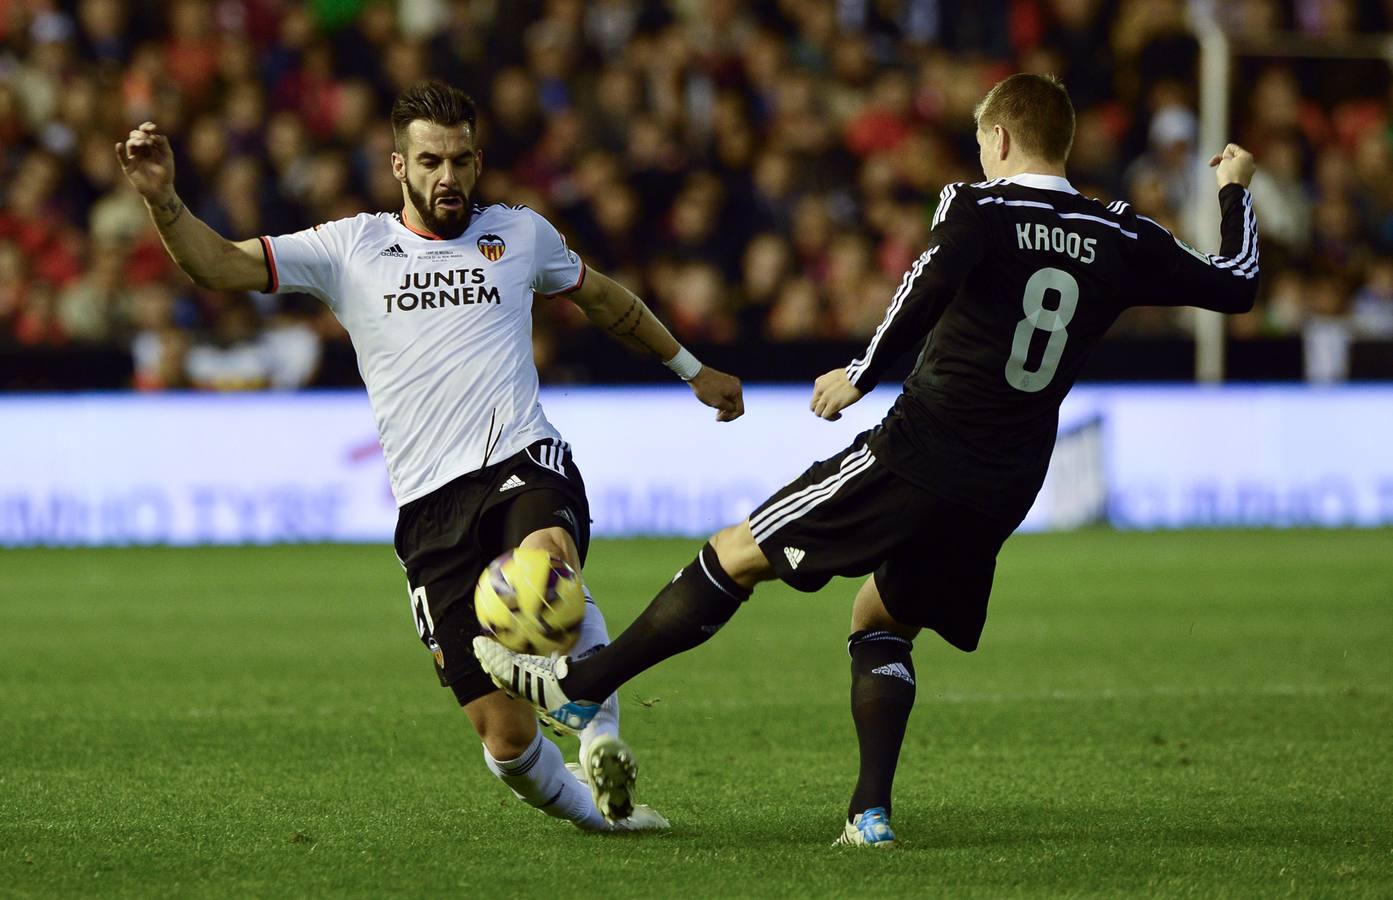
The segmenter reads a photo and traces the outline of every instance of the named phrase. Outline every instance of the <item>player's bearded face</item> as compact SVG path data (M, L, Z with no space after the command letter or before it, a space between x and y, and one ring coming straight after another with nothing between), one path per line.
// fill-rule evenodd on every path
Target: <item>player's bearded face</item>
M464 232L470 222L473 195L480 168L480 157L474 147L472 131L467 125L446 126L417 119L408 125L405 151L394 155L394 170L403 184L407 199L427 229L441 238L454 239Z
M462 234L468 225L472 206L472 191L461 190L459 185L438 184L437 180L413 171L417 167L408 166L406 186L408 197L427 229L441 238L452 239Z

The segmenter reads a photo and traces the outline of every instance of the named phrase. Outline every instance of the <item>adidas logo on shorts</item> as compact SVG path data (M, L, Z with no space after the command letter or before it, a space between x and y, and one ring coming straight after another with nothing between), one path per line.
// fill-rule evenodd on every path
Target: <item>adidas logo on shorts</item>
M876 668L872 670L872 674L883 675L898 678L914 685L916 682L903 663L897 662L893 662Z
M790 547L784 547L784 553L792 569L797 569L799 565L806 556L806 552L802 549Z
M500 493L526 485L521 478L516 475L510 475L499 488Z
M405 253L398 242L381 251L380 256L388 257L407 258L408 254Z

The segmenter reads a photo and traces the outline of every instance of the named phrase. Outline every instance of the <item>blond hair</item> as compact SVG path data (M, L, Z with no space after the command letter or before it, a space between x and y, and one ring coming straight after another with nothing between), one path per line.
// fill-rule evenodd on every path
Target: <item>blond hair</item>
M977 106L974 114L979 129L986 131L997 125L1002 126L1026 155L1037 157L1051 163L1065 163L1069 154L1074 136L1075 115L1072 103L1062 82L1052 75L1018 73L996 83Z

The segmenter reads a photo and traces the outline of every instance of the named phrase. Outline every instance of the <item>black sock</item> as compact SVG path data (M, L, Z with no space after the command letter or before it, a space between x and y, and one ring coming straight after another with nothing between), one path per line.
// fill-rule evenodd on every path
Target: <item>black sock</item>
M654 599L629 627L608 645L583 659L571 661L567 676L561 682L562 689L571 700L602 701L628 680L665 659L698 646L714 634L731 618L750 592L737 584L720 566L714 548L707 542L694 561L681 571Z
M888 816L891 810L891 789L908 718L915 699L915 677L911 654L912 641L888 631L860 631L849 637L848 650L852 658L851 705L859 746L860 766L858 780L849 805L848 821L869 808L883 807Z

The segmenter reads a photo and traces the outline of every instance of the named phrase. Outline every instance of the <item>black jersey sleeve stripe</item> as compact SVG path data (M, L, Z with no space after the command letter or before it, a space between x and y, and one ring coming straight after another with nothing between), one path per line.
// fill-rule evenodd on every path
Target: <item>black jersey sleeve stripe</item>
M846 374L852 385L864 393L872 389L898 357L931 332L944 311L985 254L991 236L970 189L959 182L943 188L930 236L930 245L912 264L892 297L888 308L862 356L847 365Z
M1128 299L1128 305L1192 306L1224 313L1243 313L1252 309L1258 289L1259 234L1251 197L1241 185L1227 185L1219 191L1221 241L1218 254L1206 254L1184 242L1158 223L1144 216L1135 216L1141 234L1139 265L1157 276L1138 285L1134 296Z
M1217 268L1233 270L1233 274L1251 278L1256 274L1258 247L1256 237L1256 219L1252 204L1251 194L1245 191L1243 198L1243 245L1236 257L1229 259L1210 257Z
M936 226L941 223L946 216L949 208L956 195L961 183L951 183L944 187L940 194L939 203L931 222L931 228Z
M1259 259L1256 216L1253 208L1251 195L1245 189L1242 200L1242 242L1238 251L1231 258L1220 255L1193 253L1214 268L1226 271L1235 276L1249 280L1257 277ZM1167 228L1149 217L1139 215L1137 219L1147 222L1161 231L1179 245L1185 247Z
M879 345L884 335L902 309L906 298L925 267L940 248L936 246L922 253L914 264L905 274L899 287L893 297L886 314L873 336L864 355L851 363L847 368L848 379L854 384L869 366L874 358Z
M1244 239L1247 246L1247 253L1240 252L1240 257L1232 266L1236 274L1242 274L1246 277L1253 277L1256 272L1259 248L1256 233L1257 229L1255 211L1252 205L1251 194L1245 193L1243 201L1244 205Z
M864 356L853 361L847 368L848 378L854 383L868 366L884 333L891 323L903 304L904 298L912 287L914 280L939 248L935 247L922 254L913 267L905 275L892 300L885 316L875 332ZM956 195L959 184L955 183L945 186L941 193L939 205L932 220L931 227L936 227L946 215L949 206Z

